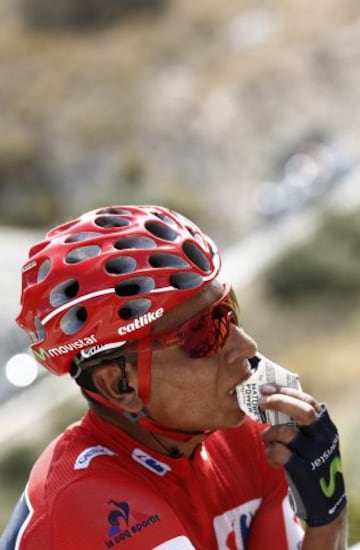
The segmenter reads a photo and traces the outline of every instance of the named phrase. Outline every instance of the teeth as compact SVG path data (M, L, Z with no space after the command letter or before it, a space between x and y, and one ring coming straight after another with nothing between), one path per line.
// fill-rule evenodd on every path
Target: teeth
M234 387L233 389L229 391L229 395L231 396L235 394L236 389Z

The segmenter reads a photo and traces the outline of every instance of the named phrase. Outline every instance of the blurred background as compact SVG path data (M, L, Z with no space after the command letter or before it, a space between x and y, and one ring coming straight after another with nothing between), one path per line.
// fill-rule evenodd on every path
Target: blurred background
M359 126L360 122L360 10L357 0L302 0L221 0L61 0L0 0L0 250L1 254L0 367L0 532L21 492L33 460L54 436L83 413L85 405L71 381L46 375L26 352L28 341L13 321L19 309L20 272L29 248L48 228L101 204L158 203L175 208L198 223L219 244L224 253L223 276L232 280L239 297L245 328L257 339L261 352L300 374L303 388L328 404L341 432L343 461L350 501L350 543L360 540L359 414L360 240Z

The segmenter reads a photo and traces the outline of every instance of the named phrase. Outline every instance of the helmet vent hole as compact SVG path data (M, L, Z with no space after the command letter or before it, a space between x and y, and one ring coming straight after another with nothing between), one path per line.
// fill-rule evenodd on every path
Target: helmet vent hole
M129 237L121 239L115 242L114 245L115 248L120 250L127 249L152 249L156 248L156 243L153 239L146 237L142 237Z
M115 291L119 296L131 296L150 292L155 288L155 283L153 279L149 277L139 277L135 278L129 279L120 283L116 286Z
M43 325L41 321L38 317L35 317L34 319L34 323L36 331L36 341L39 342L45 339L45 335L46 335L44 326Z
M37 278L37 282L40 282L44 280L48 274L50 270L51 265L51 261L48 259L43 262L42 263L39 268Z
M167 224L176 227L176 224L174 220L168 216L167 215L156 212L154 212L155 216L156 216L161 220Z
M200 233L192 228L188 226L186 228L192 237L201 245L205 244L204 243L204 240Z
M128 303L120 308L118 313L120 318L127 320L135 318L140 316L146 313L150 309L151 305L151 301L147 299L137 299L139 300L134 300Z
M113 258L106 262L105 268L108 273L113 274L120 274L132 272L136 269L137 264L135 259L131 257L127 256L121 256L123 257Z
M50 302L52 306L56 307L67 303L73 299L77 294L79 290L79 282L75 279L70 279L66 281L53 288L50 294Z
M102 233L98 232L79 232L65 239L65 243L79 242L94 238L102 235Z
M149 262L152 267L157 268L174 267L183 268L190 267L188 262L187 262L182 258L178 256L172 254L162 253L154 254L149 257Z
M101 209L96 213L99 215L107 214L118 215L131 215L131 211L127 209L114 207L110 207Z
M117 216L110 215L108 216L100 216L95 220L95 224L101 227L105 228L109 228L122 227L130 225L130 223L128 219Z
M170 278L170 282L172 286L178 289L188 289L195 288L201 285L203 281L203 279L199 274L187 272L181 272L179 273L174 273Z
M78 263L93 257L98 256L101 252L101 248L98 246L92 245L94 246L86 246L77 248L68 253L65 258L66 263L71 264Z
M183 249L187 257L200 269L205 272L209 271L210 267L209 261L203 252L193 243L188 241L183 244Z
M152 221L148 221L150 222L145 223L145 226L148 231L155 236L164 240L173 242L179 237L179 233L167 225Z
M60 322L60 327L63 332L68 335L72 335L79 331L83 326L87 319L87 314L86 309L82 306L77 306L70 309L63 317Z

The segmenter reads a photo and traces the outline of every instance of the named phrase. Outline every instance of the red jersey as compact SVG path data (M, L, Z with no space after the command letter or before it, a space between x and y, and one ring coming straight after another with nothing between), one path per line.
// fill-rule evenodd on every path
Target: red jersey
M48 447L34 465L26 488L0 541L0 550L121 550L125 548L129 550L233 550L237 549L260 550L295 550L301 547L302 530L290 507L287 497L288 488L283 468L273 469L266 463L261 436L263 426L247 419L242 426L230 430L213 432L196 450L192 458L182 457L172 458L148 449L119 429L98 417L93 411L89 411L79 423L70 427Z

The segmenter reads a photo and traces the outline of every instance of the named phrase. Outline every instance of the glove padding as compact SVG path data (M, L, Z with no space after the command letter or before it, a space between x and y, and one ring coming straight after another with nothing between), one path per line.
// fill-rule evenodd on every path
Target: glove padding
M345 506L347 501L342 471L339 447L339 435L336 427L329 417L326 406L322 404L322 410L318 417L310 426L299 426L299 432L293 441L287 446L294 452L285 467L290 488L290 497L296 514L310 526L319 526L333 521Z

